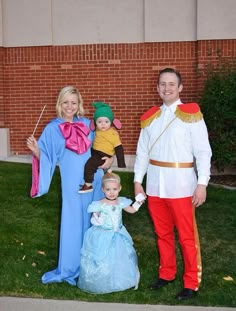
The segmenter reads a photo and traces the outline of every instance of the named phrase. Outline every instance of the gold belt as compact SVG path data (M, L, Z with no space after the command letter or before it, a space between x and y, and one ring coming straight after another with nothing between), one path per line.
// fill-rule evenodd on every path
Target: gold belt
M161 167L165 167L178 168L190 168L194 166L193 162L168 162L158 161L150 159L149 162L150 164Z

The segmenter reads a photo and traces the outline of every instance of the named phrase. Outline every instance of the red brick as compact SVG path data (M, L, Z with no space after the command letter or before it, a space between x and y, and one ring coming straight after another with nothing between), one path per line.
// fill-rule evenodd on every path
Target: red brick
M196 101L201 91L204 80L197 73L197 69L202 71L208 63L217 64L218 60L217 52L221 52L222 57L235 58L236 40L205 40L207 41L189 42L141 43L123 44L100 44L88 45L0 48L0 127L10 127L11 153L16 154L30 154L25 144L26 137L31 134L43 105L47 105L45 112L35 134L38 138L44 127L55 114L55 106L57 94L61 87L70 84L75 85L80 91L84 100L85 109L88 117L92 117L93 113L92 102L96 100L103 100L111 104L116 116L121 120L123 126L120 132L126 154L135 154L137 140L140 129L139 118L144 111L154 105L160 103L160 99L156 91L156 83L158 72L166 66L173 67L180 71L183 77L184 88L181 97L184 102Z

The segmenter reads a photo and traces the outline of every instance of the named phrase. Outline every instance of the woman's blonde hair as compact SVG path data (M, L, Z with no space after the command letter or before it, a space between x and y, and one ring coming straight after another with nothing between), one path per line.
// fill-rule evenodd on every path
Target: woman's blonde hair
M73 86L66 86L62 88L58 96L56 106L56 112L58 117L62 118L62 110L61 108L66 96L73 94L76 94L78 98L78 111L74 114L78 116L82 116L84 115L83 100L81 95L79 91Z
M102 186L104 186L105 182L110 181L115 181L119 183L120 185L121 181L120 176L116 174L111 172L107 172L106 175L105 173L102 179Z

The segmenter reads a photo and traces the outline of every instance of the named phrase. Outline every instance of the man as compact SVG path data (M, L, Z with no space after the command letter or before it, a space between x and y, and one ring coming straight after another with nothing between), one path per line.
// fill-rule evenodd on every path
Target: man
M135 196L139 193L145 194L142 186L143 176L147 173L146 191L148 198L148 207L154 226L157 237L157 244L160 256L159 277L154 283L149 286L150 289L159 289L175 280L176 273L176 261L174 228L176 227L184 261L183 289L176 295L176 299L181 300L192 298L199 288L201 280L201 265L200 248L195 218L195 209L206 201L206 189L210 176L211 149L209 143L207 129L200 108L196 103L182 104L179 96L183 88L181 74L172 68L166 68L160 72L157 89L163 102L161 107L151 107L141 118L141 130L137 147L137 153L134 168L134 180Z

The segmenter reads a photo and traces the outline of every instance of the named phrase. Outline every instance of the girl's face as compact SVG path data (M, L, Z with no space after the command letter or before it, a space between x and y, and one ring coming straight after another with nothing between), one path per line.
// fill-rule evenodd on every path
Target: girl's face
M98 119L97 117L96 124L97 129L102 130L100 131L105 131L109 129L111 125L111 121L106 117L99 117Z
M62 104L61 105L61 110L63 119L67 122L73 122L73 118L74 116L77 112L79 108L78 97L76 94L70 94L66 96L65 96Z
M102 189L105 195L105 197L109 199L110 200L115 200L118 196L121 189L121 186L119 182L115 180L113 181L105 181Z

